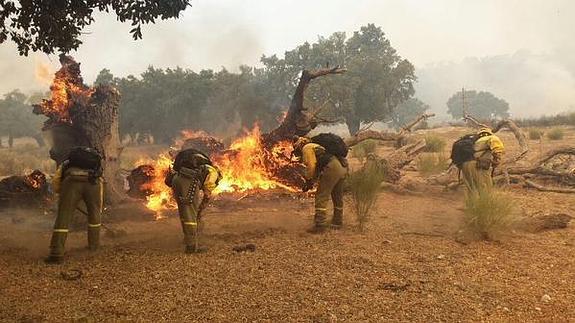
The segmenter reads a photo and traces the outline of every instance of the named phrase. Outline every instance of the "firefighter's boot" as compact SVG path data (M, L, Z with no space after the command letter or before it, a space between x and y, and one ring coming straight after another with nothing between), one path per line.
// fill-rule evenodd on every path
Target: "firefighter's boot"
M95 251L99 249L100 245L100 232L101 224L89 224L88 231L88 249L91 251Z
M343 207L334 206L334 212L331 224L331 228L335 230L338 230L342 228L343 224Z
M314 226L307 231L310 233L315 234L319 234L325 232L328 228L328 227L326 223L326 210L327 209L323 208L316 207L316 211L314 217Z

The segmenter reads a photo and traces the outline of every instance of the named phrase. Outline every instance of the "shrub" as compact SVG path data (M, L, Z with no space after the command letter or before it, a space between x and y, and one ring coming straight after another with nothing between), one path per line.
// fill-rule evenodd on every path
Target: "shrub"
M362 163L367 156L368 155L372 153L375 153L377 146L377 142L374 140L369 139L371 140L367 140L363 141L356 145L352 147L351 152L352 157L354 157L360 160Z
M446 170L449 166L449 159L443 154L424 154L419 157L416 162L417 167L421 174L425 176L436 174L440 173Z
M541 139L543 135L543 131L542 131L538 129L530 129L529 132L529 139L532 140L539 140Z
M559 140L563 139L564 135L564 133L563 129L559 128L554 128L547 132L547 138L551 140Z
M372 210L377 200L379 190L384 177L384 173L381 167L378 163L371 163L360 170L351 174L348 179L348 185L351 192L353 205L356 215L356 217L360 231L364 231L367 224L370 218Z
M487 240L496 240L507 231L509 231L515 220L512 203L510 203L511 199L508 195L494 188L488 187L480 190L471 192L466 195L465 201L464 224L467 232L480 239Z
M427 135L425 138L426 144L425 151L428 152L442 152L444 148L446 145L446 143L444 139L438 136L434 135Z

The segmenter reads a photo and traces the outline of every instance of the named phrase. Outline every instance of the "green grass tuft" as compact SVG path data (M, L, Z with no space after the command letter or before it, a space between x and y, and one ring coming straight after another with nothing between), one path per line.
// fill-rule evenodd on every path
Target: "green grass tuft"
M529 139L532 140L540 140L542 137L544 133L539 129L530 129L528 135L529 133Z
M426 144L425 151L428 152L433 152L438 153L443 151L446 145L446 143L444 139L436 135L432 135L430 134L425 137Z
M377 148L377 141L369 139L361 142L358 144L352 147L351 152L351 156L358 159L362 163L367 156L368 155L372 153L375 153Z
M350 190L358 224L360 231L364 231L367 224L371 216L372 209L375 205L380 187L385 175L381 166L377 163L372 163L358 171L351 174L348 179L348 186Z
M560 128L554 128L547 132L547 138L550 140L562 140L564 137L564 130Z
M416 164L417 168L422 175L427 176L431 175L438 174L446 170L449 166L449 159L443 154L423 154L417 159Z
M467 231L475 237L484 240L496 240L510 230L516 219L514 213L512 199L509 195L494 188L488 187L480 190L471 192L466 195L465 201L464 224Z

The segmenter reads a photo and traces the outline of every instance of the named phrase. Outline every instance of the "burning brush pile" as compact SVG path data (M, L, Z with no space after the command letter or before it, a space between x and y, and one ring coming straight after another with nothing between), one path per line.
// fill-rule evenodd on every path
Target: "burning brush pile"
M295 191L302 185L301 166L291 161L292 146L289 141L281 141L268 148L257 126L243 136L233 141L228 149L223 149L224 145L217 139L208 135L204 132L183 131L181 139L176 141L177 146L170 151L159 155L155 160L139 160L128 177L131 196L146 199L148 208L154 211L176 208L176 204L171 195L171 190L164 183L164 179L172 164L173 159L179 150L193 148L208 153L212 161L221 171L223 178L216 189L214 194L231 193L250 193L280 189L290 191Z
M11 176L0 180L0 207L18 207L22 206L31 207L35 207L40 206L48 201L50 195L48 183L45 174L38 170L35 170L23 176Z

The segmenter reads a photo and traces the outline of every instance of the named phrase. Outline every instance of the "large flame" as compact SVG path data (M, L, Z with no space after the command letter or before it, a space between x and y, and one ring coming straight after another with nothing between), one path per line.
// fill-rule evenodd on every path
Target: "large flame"
M89 97L95 90L83 84L79 73L79 69L72 68L76 63L72 61L62 61L62 68L55 73L50 86L51 95L49 99L43 101L39 104L34 106L39 109L38 113L43 114L58 123L71 123L70 110L74 102L69 98L74 97L74 98ZM37 79L42 80L46 80L50 71L49 67L44 65L38 65L36 72Z
M166 175L172 165L172 158L167 154L160 154L156 160L142 159L136 162L136 166L147 165L153 165L146 170L150 173L145 174L150 177L151 181L142 185L139 189L144 192L149 192L149 194L146 198L147 200L146 207L158 213L163 210L176 208L176 203L172 196L171 189L165 185L164 180ZM161 215L157 215L157 217L161 217Z
M213 162L221 172L223 177L213 194L267 190L278 188L294 191L297 189L279 181L274 174L274 170L289 165L292 148L291 142L281 142L275 145L270 149L265 149L261 139L260 127L255 128L233 142L228 150L211 156ZM173 200L171 189L164 184L164 178L166 173L172 165L172 158L167 154L162 154L153 162L154 174L152 181L143 188L151 193L147 198L147 208L160 213L163 210L176 208L176 204ZM148 161L139 161L140 165ZM194 136L189 133L185 137Z
M238 139L231 144L230 149L221 155L213 156L213 162L222 171L223 178L216 189L216 193L227 192L243 192L256 189L267 190L277 188L281 188L289 190L293 190L292 188L274 179L273 170L278 167L289 163L289 155L291 152L291 145L288 143L281 142L273 147L271 152L265 149L262 144L260 131L257 125L252 131L248 132L245 136Z

